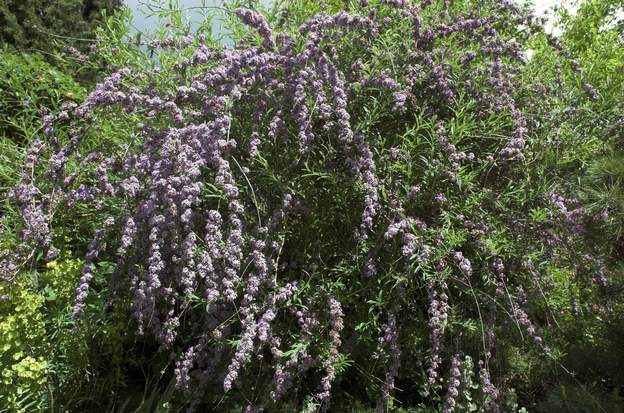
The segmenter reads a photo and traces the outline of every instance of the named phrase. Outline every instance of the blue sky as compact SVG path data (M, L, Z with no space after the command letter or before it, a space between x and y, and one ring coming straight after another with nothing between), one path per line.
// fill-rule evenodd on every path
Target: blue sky
M135 29L145 33L154 32L157 21L156 17L151 17L147 15L147 9L144 4L157 4L159 3L165 6L169 5L167 0L124 0L124 3L133 11L133 24ZM190 21L196 21L201 20L201 14L200 10L192 8L199 8L203 6L220 6L228 0L179 0L179 4L186 9L187 15ZM215 19L212 24L213 34L218 33L220 24L219 20ZM268 6L272 3L272 0L260 0L261 3Z
M141 5L149 2L156 3L160 3L165 5L169 2L165 0L124 0L125 4L133 10L134 20L134 25L136 29L144 32L148 32L152 31L157 19L148 17L142 10L146 9ZM536 14L539 16L545 15L554 5L565 5L571 8L572 0L534 0ZM208 6L220 5L228 0L179 0L180 4L186 8L201 7L204 3ZM213 21L213 33L218 33L219 27L219 20ZM190 9L186 12L189 13L189 17L193 20L193 14L199 16L197 10ZM268 5L272 3L272 0L261 0L261 3ZM198 21L198 16L194 19Z

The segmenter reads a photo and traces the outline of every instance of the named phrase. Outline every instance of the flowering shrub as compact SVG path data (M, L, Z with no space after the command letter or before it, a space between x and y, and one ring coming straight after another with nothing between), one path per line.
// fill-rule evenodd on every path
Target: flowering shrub
M66 104L58 114L44 116L44 139L34 142L25 157L23 179L10 191L12 205L21 212L20 244L3 252L0 271L9 284L28 266L55 259L61 249L84 250L84 261L72 314L78 330L93 291L96 266L103 261L115 263L109 282L111 304L130 307L137 334L170 357L179 402L190 408L244 405L248 411L305 408L324 410L347 403L350 394L381 412L399 402L407 406L437 406L444 412L473 410L475 403L490 413L514 408L506 361L511 353L529 352L554 363L560 357L546 326L558 323L546 298L556 272L595 274L596 285L580 277L576 282L589 290L606 287L601 254L585 241L585 227L600 218L551 188L570 168L549 163L548 150L569 143L565 134L543 137L550 107L565 92L528 75L525 44L543 41L552 43L551 58L575 72L560 44L542 33L540 25L510 2L386 1L355 4L347 11L309 18L297 31L275 30L260 13L240 8L234 13L258 35L245 35L235 48L216 48L201 35L174 37L150 46L164 48L162 59L177 58L169 72L150 72L141 67L121 67L96 86L82 105ZM60 226L69 229L60 242L55 230Z

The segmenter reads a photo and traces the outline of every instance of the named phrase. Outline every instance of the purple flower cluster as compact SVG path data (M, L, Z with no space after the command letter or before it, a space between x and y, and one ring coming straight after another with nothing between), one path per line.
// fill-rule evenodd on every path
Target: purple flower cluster
M389 360L384 382L382 386L380 398L378 399L376 412L384 412L389 398L394 388L395 379L399 372L401 352L399 341L399 331L396 316L393 312L389 312L387 323L384 323L381 327L384 336L379 337L379 346Z
M451 413L455 411L455 407L459 396L459 389L461 384L462 372L462 365L461 360L458 354L455 354L451 359L450 373L448 381L447 390L444 402L443 413Z
M525 330L531 339L539 346L540 346L545 353L550 353L550 348L544 344L544 341L541 336L537 334L537 330L534 324L530 320L528 315L525 310L520 307L521 306L512 300L513 314L519 324L525 328ZM519 292L519 296L523 296L524 294L521 287L518 287Z
M88 248L86 256L86 263L83 269L82 273L76 293L76 297L72 315L75 320L79 319L83 312L88 294L89 285L93 277L94 266L93 263L102 249L105 247L104 240L108 230L114 223L114 218L108 218L103 224L101 228L96 232L95 237L91 242Z
M373 220L379 208L379 202L377 190L377 181L375 167L375 161L367 143L362 135L359 134L355 136L355 143L357 144L358 158L356 166L358 175L365 189L365 208L362 214L362 222L360 226L361 236L361 240L364 241L367 239L366 231L372 229L374 221Z
M526 302L527 295L521 285L517 287L517 297L512 297L506 282L506 277L504 273L504 266L501 259L497 258L493 264L493 268L496 275L495 286L496 284L496 293L510 303L512 316L517 324L522 326L531 339L546 353L550 353L550 348L545 344L543 339L537 332L537 328L530 319L527 313L521 306Z
M490 377L489 371L484 365L483 361L479 360L479 366L480 370L479 374L482 391L483 391L485 398L484 410L489 413L497 413L501 411L497 403L500 393L498 389L492 384Z
M331 296L327 303L329 307L330 325L329 335L330 339L329 346L329 357L324 361L323 366L325 374L321 379L321 391L314 396L321 405L322 410L326 411L330 407L331 387L332 383L336 376L335 365L339 354L338 350L341 344L340 333L344 327L342 308L340 303Z
M522 149L524 148L526 141L525 135L527 131L526 126L526 121L523 115L518 109L514 108L512 111L512 117L514 124L514 129L512 138L500 152L501 157L505 159L524 159L524 155L522 153Z
M584 233L586 224L590 217L588 213L578 200L573 198L567 198L551 191L548 195L550 200L557 210L563 219L563 222L575 233L580 234Z
M395 222L389 225L384 234L384 238L389 241L394 238L399 238L401 241L401 253L404 257L409 258L416 253L417 249L419 252L418 261L422 263L426 262L429 254L429 247L423 243L419 237L411 232L413 227L419 231L426 231L427 227L424 222L416 218L407 217L397 222Z
M271 50L274 46L274 42L272 36L272 30L265 18L261 15L248 9L238 8L236 11L236 15L246 24L256 29L263 39L263 46L267 49Z
M428 323L430 331L431 359L429 368L427 371L428 380L427 384L430 386L434 385L439 379L438 370L442 362L441 350L442 352L444 329L448 319L448 313L449 309L448 302L448 296L446 292L447 288L444 282L438 287L431 283L428 284L429 306L429 319Z
M471 263L468 259L464 257L462 252L460 251L456 251L453 255L453 257L458 266L464 275L468 277L472 274L472 268Z

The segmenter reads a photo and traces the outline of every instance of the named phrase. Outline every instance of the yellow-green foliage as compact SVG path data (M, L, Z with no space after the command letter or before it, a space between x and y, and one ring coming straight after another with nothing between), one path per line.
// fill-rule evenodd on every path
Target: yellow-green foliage
M83 267L83 261L74 259L69 259L60 262L54 261L47 264L48 270L42 274L41 279L45 284L44 292L50 308L47 320L51 324L49 333L54 341L53 345L55 354L54 367L54 374L67 376L77 372L81 375L86 374L86 368L88 364L87 351L88 353L86 332L84 328L77 331L72 331L71 310L75 297L75 287ZM73 372L67 372L68 367ZM61 380L57 377L57 382Z
M23 411L22 402L27 396L45 392L47 360L43 357L46 342L45 327L43 313L44 297L33 290L32 279L24 278L13 283L0 285L1 294L9 298L0 306L0 362L2 372L0 378L0 405L11 411Z
M55 363L53 345L50 340L52 331L46 331L46 322L50 323L54 315L52 309L68 309L73 299L75 281L80 273L83 264L78 260L67 260L60 263L54 262L48 264L46 270L41 273L33 272L28 275L25 274L11 283L0 283L0 294L6 300L0 304L0 363L2 372L0 376L0 407L12 412L32 411L44 408L48 386L48 381L51 368ZM74 351L80 354L81 346L73 347ZM56 326L52 325L50 330L54 330Z
M49 301L70 302L74 299L75 291L75 283L83 266L83 261L74 259L69 259L60 262L54 261L47 264L47 270L41 276L41 280L45 283L52 296L48 296Z

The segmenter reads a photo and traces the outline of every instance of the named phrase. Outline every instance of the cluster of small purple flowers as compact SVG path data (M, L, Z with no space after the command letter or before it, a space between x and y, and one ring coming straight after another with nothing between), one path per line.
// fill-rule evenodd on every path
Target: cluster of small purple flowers
M462 252L460 251L456 251L453 255L455 261L460 269L464 275L469 276L472 274L472 268L471 263L468 259L464 257Z
M427 225L418 218L407 217L397 222L395 222L389 225L384 234L384 239L388 241L394 238L399 238L401 242L401 253L404 257L409 258L416 253L417 249L419 251L418 262L423 263L427 261L429 254L429 247L416 235L412 233L413 229L423 232L427 230Z
M356 167L360 179L365 189L365 208L362 214L362 222L360 228L361 233L360 237L363 242L367 239L366 231L372 229L375 216L379 207L379 202L377 188L377 182L375 164L372 153L367 142L361 134L357 134L354 138L357 148L359 154Z
M398 374L400 366L401 349L399 343L399 329L397 325L397 321L396 316L393 312L389 312L387 322L381 326L383 336L379 337L379 346L382 352L389 360L384 383L382 386L380 398L377 403L377 412L384 412L389 398L394 388L395 378Z
M256 29L263 39L263 45L266 49L271 50L274 46L274 42L272 36L273 35L272 30L265 18L261 15L248 9L238 8L236 11L236 15L246 24Z
M569 226L574 233L581 234L585 232L586 223L590 218L589 214L576 198L567 198L561 195L552 192L548 194L550 200L561 215L565 224Z
M480 369L479 374L482 390L485 396L485 401L484 408L486 412L491 413L498 413L500 409L497 403L500 393L498 389L493 385L491 381L489 372L485 365L484 365L483 361L479 361L479 367Z
M104 238L108 230L114 223L114 218L108 218L96 233L94 238L89 245L86 256L86 263L84 266L81 277L79 281L79 285L76 291L76 297L72 315L74 319L79 319L83 312L86 301L88 295L89 285L93 277L93 263L102 249L105 247L104 242Z
M332 383L336 376L335 366L339 353L338 349L341 344L340 333L344 327L342 308L339 302L331 296L328 301L330 320L330 326L329 335L330 339L329 348L329 357L324 361L323 366L326 374L321 379L321 391L315 395L321 406L324 411L330 408L331 387Z
M462 365L461 360L458 354L455 354L451 359L450 373L448 381L447 390L444 402L443 413L451 413L455 411L455 408L459 394L459 388L461 384L462 370L461 372Z
M516 323L523 327L531 339L546 353L550 353L550 348L545 344L543 339L537 332L536 327L530 319L526 311L522 308L522 304L526 302L526 294L521 286L517 286L517 296L513 297L509 290L504 272L504 266L501 259L497 257L492 265L496 278L495 282L497 294L509 302L511 306L511 312Z
M443 282L439 287L432 284L428 284L429 306L429 320L431 355L430 367L427 371L428 380L427 384L430 386L434 385L439 379L438 369L442 362L441 354L443 345L444 329L448 320L448 313L449 309L448 302L448 295L446 294L447 286Z

